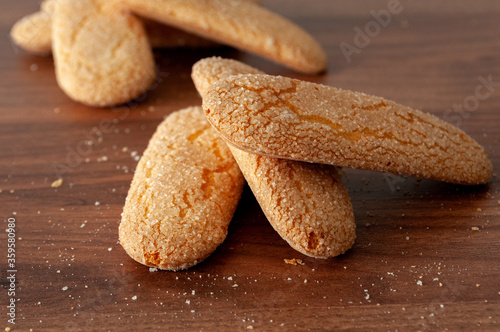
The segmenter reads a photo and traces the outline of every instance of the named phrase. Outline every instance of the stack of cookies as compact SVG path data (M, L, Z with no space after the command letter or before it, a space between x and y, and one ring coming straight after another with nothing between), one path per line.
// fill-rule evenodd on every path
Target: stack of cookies
M429 114L377 97L283 77L267 75L254 68L234 60L210 58L195 63L192 73L194 83L203 100L203 106L184 109L170 115L158 128L138 165L126 202L119 231L120 243L132 258L143 264L169 270L185 269L203 260L225 239L228 225L239 201L244 180L248 183L271 225L295 250L312 257L329 258L344 253L353 245L355 238L355 221L348 193L339 179L337 166L354 167L468 185L484 184L491 180L492 165L483 148L461 130Z
M53 53L57 81L62 90L72 99L90 106L107 107L125 103L141 95L155 81L156 71L151 47L204 46L221 43L254 53L304 73L314 74L326 70L326 55L322 48L310 35L288 20L263 8L253 0L45 0L41 6L41 10L18 21L11 30L11 37L18 46L35 53Z
M235 60L208 58L194 64L192 78L204 105L190 107L173 113L160 124L138 164L126 201L119 229L120 244L133 259L148 266L169 270L187 269L205 259L223 242L246 181L272 226L291 247L309 257L328 258L345 253L355 242L355 219L348 193L339 178L338 167L351 167L468 185L486 184L492 177L492 165L483 148L463 131L431 115L382 98L284 77L272 76ZM249 0L44 0L39 12L23 18L12 29L11 36L18 45L34 53L53 53L58 84L69 97L87 105L105 107L125 103L145 92L154 80L156 73L151 47L208 46L221 43L254 53L304 73L313 74L326 70L326 55L317 42L299 27Z

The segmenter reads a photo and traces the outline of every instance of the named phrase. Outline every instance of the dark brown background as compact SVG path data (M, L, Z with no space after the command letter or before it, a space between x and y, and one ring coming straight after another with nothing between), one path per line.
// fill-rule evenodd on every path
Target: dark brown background
M272 229L247 187L224 243L204 262L184 272L153 272L130 259L117 242L117 226L135 166L157 125L172 111L201 102L190 79L190 67L198 59L215 54L240 60L265 71L379 95L428 112L457 124L485 147L497 172L500 163L499 134L500 85L493 88L489 97L480 101L476 110L459 115L445 111L474 99L480 76L500 83L500 6L497 1L401 1L402 10L348 63L338 46L343 42L354 44L355 27L363 28L374 19L369 12L386 9L389 1L303 1L263 0L263 4L307 29L324 47L330 60L327 74L320 76L304 76L255 56L230 49L156 52L159 74L157 82L142 101L120 110L87 108L68 99L57 86L51 57L36 57L14 47L7 34L17 19L38 9L38 1L2 1L0 13L0 218L4 229L10 216L17 220L17 325L7 324L6 233L1 232L2 282L1 328L9 326L21 330L144 330L150 328L181 330L212 330L216 327L228 330L350 329L395 331L410 330L500 330L500 206L499 181L496 175L488 186L465 187L346 169L343 179L351 194L357 225L357 242L346 255L325 261L308 258L291 249ZM53 163L69 163L60 188L50 187L58 177ZM285 264L284 258L301 258L305 266ZM70 152L80 148L80 160ZM90 138L96 140L92 146L85 145Z

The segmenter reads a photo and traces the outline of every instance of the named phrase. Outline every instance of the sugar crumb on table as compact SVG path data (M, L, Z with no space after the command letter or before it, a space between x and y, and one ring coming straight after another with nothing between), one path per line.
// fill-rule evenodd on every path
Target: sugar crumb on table
M52 182L51 186L52 188L56 188L61 186L63 182L63 179L61 178L58 179Z
M305 264L301 259L297 259L293 258L294 259L284 259L284 261L286 264L297 265L305 265Z

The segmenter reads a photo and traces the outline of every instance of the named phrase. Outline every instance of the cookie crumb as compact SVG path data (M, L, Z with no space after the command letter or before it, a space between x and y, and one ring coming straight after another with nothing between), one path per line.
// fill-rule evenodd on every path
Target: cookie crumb
M300 265L305 265L305 264L301 259L297 259L293 258L294 259L284 259L284 262L288 264L295 265L295 266L299 264Z
M150 267L149 270L149 272L157 272L158 270L158 269L154 267Z
M477 212L482 212L482 209L481 208L477 208Z
M58 179L53 182L52 181L51 187L53 188L57 188L61 186L63 182L63 180L64 179L60 178Z
M475 226L471 227L472 231L479 231L479 227Z

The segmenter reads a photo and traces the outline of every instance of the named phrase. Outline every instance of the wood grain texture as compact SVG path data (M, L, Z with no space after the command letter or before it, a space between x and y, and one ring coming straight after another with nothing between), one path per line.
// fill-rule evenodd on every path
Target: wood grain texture
M351 4L322 0L310 5L298 1L266 0L263 4L296 22L319 40L329 56L329 70L322 76L304 76L248 53L227 49L156 52L159 78L141 100L117 109L96 109L73 103L56 85L52 57L35 57L15 48L6 37L15 20L38 9L38 0L25 0L9 5L2 1L0 17L0 85L0 216L4 230L9 217L16 218L16 326L7 323L7 234L0 233L1 279L0 326L22 331L81 330L225 330L328 330L433 331L440 330L491 331L500 330L500 184L497 176L485 187L465 187L344 168L342 179L350 193L357 224L357 242L345 255L327 260L310 259L293 250L269 225L250 191L246 188L225 242L204 262L184 272L154 272L130 259L117 242L120 216L138 159L163 117L178 109L202 103L190 79L191 65L201 58L214 55L234 58L271 74L283 75L380 96L433 114L459 126L486 148L496 173L499 163L500 86L491 86L491 95L472 105L481 78L500 82L499 2L483 0L471 7L467 1L400 1L403 10L348 62L338 46L343 42L354 45L355 27L363 28L374 19L369 12L387 9L388 1L361 1ZM301 258L306 265L287 265L284 259ZM454 105L465 110L469 101L473 111L452 112ZM50 185L61 176L63 184L55 189Z

